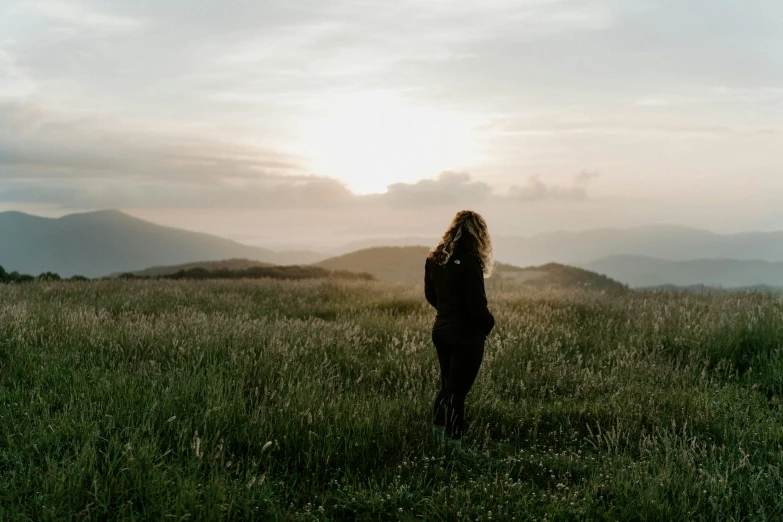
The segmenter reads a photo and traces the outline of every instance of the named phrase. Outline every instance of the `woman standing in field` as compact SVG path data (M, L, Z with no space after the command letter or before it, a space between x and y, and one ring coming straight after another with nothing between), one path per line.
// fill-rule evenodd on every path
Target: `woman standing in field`
M438 245L429 253L425 266L425 294L428 302L438 310L432 331L432 339L437 351L441 373L441 386L434 403L433 433L440 442L446 438L449 446L460 447L463 428L465 399L475 380L483 358L485 340L495 325L494 317L487 308L487 300L484 287L484 278L490 275L492 268L492 248L487 226L483 218L476 212L464 210L457 213Z

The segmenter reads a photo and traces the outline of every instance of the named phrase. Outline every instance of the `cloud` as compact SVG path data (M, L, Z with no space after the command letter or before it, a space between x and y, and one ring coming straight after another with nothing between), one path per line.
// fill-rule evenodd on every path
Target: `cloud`
M341 204L351 204L354 196L339 182L325 178L309 177L276 177L262 176L252 183L239 185L219 182L210 184L190 183L167 180L120 180L115 178L98 180L81 178L38 180L15 179L3 182L0 192L0 201L30 204L45 204L68 209L125 208L170 209L229 210L247 209L259 211L316 209L333 208Z
M379 197L384 203L394 206L406 207L415 206L425 206L430 207L448 205L456 206L465 205L472 205L478 202L483 202L491 192L489 185L479 181L472 181L468 173L445 172L435 179L424 179L412 184L396 183L388 186L387 192Z
M580 186L587 186L591 182L599 177L599 173L594 171L583 171L575 177L575 185Z
M8 202L57 204L63 208L145 207L200 208L247 208L257 206L303 208L343 204L353 196L341 182L332 179L310 175L301 167L299 158L273 150L238 145L186 133L163 132L121 120L84 116L65 116L28 103L0 104L0 200Z
M11 0L25 16L16 16L12 23L18 27L32 26L33 30L15 32L15 36L28 47L40 47L42 38L52 45L50 52L33 55L40 69L51 71L54 77L80 82L84 88L74 88L72 95L85 97L89 87L124 91L132 101L149 89L170 87L178 79L187 78L179 95L191 103L248 100L255 103L294 91L314 95L326 89L346 89L380 87L421 88L423 83L447 82L446 88L456 94L450 75L465 73L461 60L485 55L484 64L497 64L489 45L496 41L510 45L519 38L526 40L566 32L605 29L613 24L620 10L615 0L520 0L452 3L411 0L390 3L379 10L374 3L339 0L286 2L279 0L263 1L194 2L175 0L165 2L129 1L45 0L30 4ZM66 38L51 39L51 31L70 30ZM106 33L107 40L83 35L81 29L89 33ZM134 31L144 34L122 39ZM433 62L446 69L432 69Z
M704 198L701 177L714 176L727 202L742 192L733 189L751 176L758 193L773 193L779 184L781 76L772 55L758 50L779 48L780 37L767 13L782 9L772 0L765 0L765 8L741 12L725 3L598 0L489 0L485 1L401 0L378 9L375 2L348 0L263 1L6 0L0 8L0 195L4 200L46 201L68 207L240 208L346 209L358 216L373 206L384 210L483 205L521 212L545 207L518 202L557 201L556 208L591 198L594 176L585 174L572 181L555 179L589 165L601 170L614 196L671 198L668 192L684 191L692 204ZM470 158L448 153L425 167L432 177L444 169L472 169L473 175L452 173L419 182L392 185L384 195L358 197L306 165L319 165L317 148L303 137L319 116L328 121L337 95L352 99L380 90L400 97L402 106L434 108L436 116L459 113ZM693 23L700 11L721 22L731 21L732 32L716 32L714 25ZM495 193L479 178L487 172L500 184L520 183L505 194ZM358 168L344 179L374 175L372 168ZM526 180L519 172L552 174ZM407 150L390 139L386 150ZM769 110L751 111L752 103L765 104ZM341 157L339 147L325 147ZM484 125L499 120L502 128ZM339 165L328 173L341 175Z
M36 84L30 76L20 68L15 58L8 52L0 48L0 103L24 98L35 92L36 88Z
M584 171L575 177L573 184L568 186L547 185L541 181L536 175L529 178L527 185L523 186L512 186L509 190L507 197L513 200L529 202L549 200L583 200L587 198L587 188L591 181L598 177L598 173L592 172Z
M64 23L70 26L95 30L110 31L125 31L135 29L142 24L139 20L130 17L112 14L99 9L95 4L77 0L32 0L28 6L41 15L60 23Z
M0 103L0 177L47 178L57 177L106 178L124 179L143 178L199 180L208 184L211 180L234 178L251 178L260 174L268 175L303 174L297 163L298 158L275 151L250 147L204 137L189 131L184 127L164 130L124 119L53 112L32 103Z
M339 208L348 211L371 212L378 208L430 210L445 207L475 207L483 205L504 205L513 201L578 200L587 198L587 188L598 174L582 171L569 186L548 185L533 176L525 187L513 186L506 195L494 194L491 186L464 172L444 172L433 179L423 179L414 183L393 183L382 194L355 195L340 181L308 172L300 158L274 150L239 145L190 134L182 129L161 130L121 119L56 113L30 103L0 104L0 201L8 203L46 204L68 209L110 208L251 209L259 210L288 209L292 211Z
M694 94L687 95L677 94L655 95L634 99L632 103L639 106L648 107L677 107L707 105L744 104L780 105L783 100L783 88L769 86L740 88L721 86L711 87Z
M171 129L167 132L123 119L57 113L31 103L0 104L0 201L30 204L48 204L70 209L117 208L289 209L293 211L329 208L366 209L371 206L431 208L446 205L467 205L485 200L491 190L487 184L473 180L468 173L445 172L435 179L426 179L413 184L395 183L383 194L363 196L353 194L339 180L307 173L300 158L274 150L249 147L206 138Z

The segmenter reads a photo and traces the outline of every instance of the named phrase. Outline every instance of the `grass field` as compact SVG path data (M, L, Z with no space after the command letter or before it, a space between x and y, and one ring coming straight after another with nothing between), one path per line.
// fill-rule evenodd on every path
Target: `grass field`
M437 388L436 359L429 332L433 316L419 288L366 281L113 281L0 285L0 520L594 520L783 520L783 305L778 297L754 295L694 295L490 287L488 292L497 327L487 342L484 364L467 402L468 426L460 455L447 455L429 440L431 403Z

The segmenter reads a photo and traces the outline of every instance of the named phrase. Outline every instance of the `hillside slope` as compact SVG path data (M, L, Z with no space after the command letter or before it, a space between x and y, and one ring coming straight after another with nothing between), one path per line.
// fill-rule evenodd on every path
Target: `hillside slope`
M312 263L324 257L314 252L281 252L245 245L211 235L156 225L127 215L121 212L109 210L69 215L56 219L39 217L17 212L0 212L0 265L7 270L35 274L52 271L66 277L76 274L93 277L134 270L147 266L172 265L200 260L207 261L234 258L241 258L285 265Z
M178 272L191 270L197 268L209 271L221 270L238 271L257 267L268 268L276 265L268 263L246 259L226 259L228 260L207 261L186 263L177 265L157 266L130 272L134 275L142 277L156 277L174 274ZM120 274L111 274L115 276Z
M328 259L316 265L331 270L343 270L368 273L382 281L412 283L423 283L424 266L429 247L408 246L406 247L379 247L364 249ZM588 286L595 288L623 288L621 284L606 277L586 270L552 263L543 266L524 268L498 262L491 280L504 281L535 285Z
M550 263L534 267L521 268L510 265L506 265L501 269L495 271L503 280L515 280L529 285L542 286L581 287L597 289L626 289L625 285L605 275L581 268L554 263Z
M405 247L378 247L363 249L322 261L315 265L330 270L346 270L352 272L362 272L371 274L377 279L382 281L411 283L423 281L424 267L429 248L421 246L407 246Z

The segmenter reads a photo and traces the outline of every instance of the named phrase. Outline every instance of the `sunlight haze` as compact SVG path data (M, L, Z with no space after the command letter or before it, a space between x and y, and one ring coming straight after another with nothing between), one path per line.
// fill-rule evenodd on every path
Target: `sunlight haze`
M507 235L663 223L704 228L718 232L783 229L779 198L783 190L783 34L779 30L783 4L773 0L746 3L704 0L515 0L484 2L356 2L352 0L243 2L10 0L0 4L0 208L50 216L111 207L157 223L213 233L248 243L305 245L420 233L437 236L455 210L472 207L485 213L495 233Z
M360 194L385 192L388 185L401 182L411 183L429 177L431 173L465 167L475 160L471 155L472 142L471 129L475 123L460 115L441 110L417 106L398 97L383 93L362 92L330 97L312 111L312 118L303 124L301 152L311 159L311 168L316 172L344 181L352 192Z

